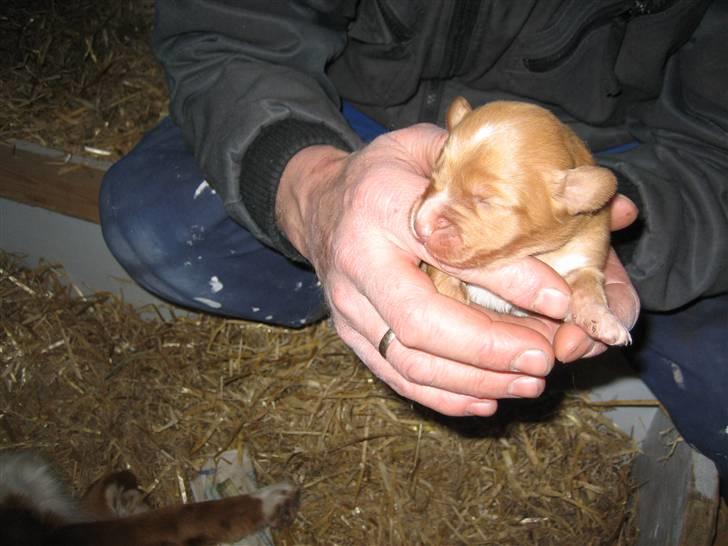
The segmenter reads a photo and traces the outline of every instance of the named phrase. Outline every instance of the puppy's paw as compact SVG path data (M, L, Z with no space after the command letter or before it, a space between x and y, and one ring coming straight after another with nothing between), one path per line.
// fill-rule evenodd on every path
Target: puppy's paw
M603 342L608 345L619 345L624 346L632 344L632 339L628 330L608 308L598 303L592 303L583 305L573 310L572 317L572 321L581 327L593 338Z
M130 471L120 471L107 476L104 480L104 497L107 505L112 514L118 517L123 517L146 512L152 509L146 501L144 493L138 488L138 483L136 478Z
M266 524L275 527L280 527L288 525L292 522L298 511L300 501L300 497L298 489L292 485L286 482L282 482L261 489L253 495L262 500L262 509Z

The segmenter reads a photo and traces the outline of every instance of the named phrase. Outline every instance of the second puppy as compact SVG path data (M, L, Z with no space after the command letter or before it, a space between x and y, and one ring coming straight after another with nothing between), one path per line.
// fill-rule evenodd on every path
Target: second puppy
M92 484L81 500L74 498L50 465L37 453L30 451L0 451L0 545L10 546L204 546L236 541L265 527L286 525L292 521L298 508L299 494L295 488L284 482L264 488L254 493L204 502L170 506L153 510L145 502L134 475L127 471L112 473Z
M574 132L546 109L524 102L496 101L474 110L464 98L458 97L450 106L447 117L448 138L434 168L429 186L412 210L412 228L417 238L442 265L457 267L483 267L529 256L537 257L563 276L572 289L571 310L567 319L582 327L590 336L610 345L625 345L632 342L629 332L608 307L604 289L604 268L609 250L610 238L608 203L616 191L616 179L609 169L596 166L589 150ZM468 285L428 264L426 269L440 292L467 303L474 303L501 312L521 313L509 304L483 288Z

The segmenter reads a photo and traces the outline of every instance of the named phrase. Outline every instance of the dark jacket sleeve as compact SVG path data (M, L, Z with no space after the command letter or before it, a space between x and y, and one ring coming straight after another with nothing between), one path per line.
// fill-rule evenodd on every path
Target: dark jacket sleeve
M634 192L641 207L642 228L636 245L624 259L631 277L639 292L645 308L653 310L672 310L701 297L728 292L728 48L725 43L725 26L728 22L728 13L720 2L714 2L691 38L667 62L662 89L657 100L639 103L632 107L628 116L629 131L641 145L621 154L600 156L599 162L613 169L621 180L620 189L627 193Z
M325 75L325 67L345 46L347 24L354 11L353 3L324 0L313 2L254 0L242 2L203 0L158 0L153 47L167 74L170 96L170 115L181 129L208 181L222 198L227 212L260 240L294 259L302 259L276 226L274 207L279 178L290 157L305 146L329 144L349 151L361 146L360 140L340 115L338 93Z

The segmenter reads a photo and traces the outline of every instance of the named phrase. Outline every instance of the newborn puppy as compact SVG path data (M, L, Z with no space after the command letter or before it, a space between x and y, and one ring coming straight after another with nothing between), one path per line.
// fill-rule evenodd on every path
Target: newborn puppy
M576 134L546 109L528 103L497 101L473 110L463 97L453 100L447 115L448 138L434 168L429 186L412 211L412 228L417 238L442 265L465 268L490 266L529 256L537 257L563 276L572 289L571 309L567 319L583 328L592 337L610 345L625 345L631 343L630 333L608 308L604 288L604 270L610 243L608 202L616 192L616 179L609 169L596 166L589 150ZM429 265L424 267L440 292L466 303L474 303L501 312L524 314L488 291L462 282Z

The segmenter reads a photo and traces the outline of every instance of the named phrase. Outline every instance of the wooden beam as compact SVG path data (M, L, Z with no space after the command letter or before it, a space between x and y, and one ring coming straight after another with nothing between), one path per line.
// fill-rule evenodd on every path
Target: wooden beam
M73 156L22 141L8 143L0 143L0 197L89 221L99 223L98 198L102 178L106 169L110 166L109 162Z

